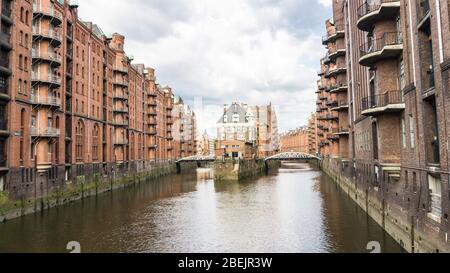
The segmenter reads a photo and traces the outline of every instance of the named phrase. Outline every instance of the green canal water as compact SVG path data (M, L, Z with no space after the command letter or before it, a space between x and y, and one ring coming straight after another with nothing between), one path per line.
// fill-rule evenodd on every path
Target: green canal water
M203 169L192 175L176 175L119 190L0 224L0 252L69 252L66 248L68 241L80 242L82 252L233 252L318 253L369 252L366 248L370 241L379 242L383 252L401 252L402 248L373 221L323 173L311 169L306 165L288 165L271 175L236 183L210 180L209 170Z

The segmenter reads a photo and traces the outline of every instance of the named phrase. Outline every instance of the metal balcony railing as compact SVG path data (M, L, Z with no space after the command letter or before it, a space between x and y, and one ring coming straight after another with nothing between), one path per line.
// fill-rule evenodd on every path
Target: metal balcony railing
M128 86L129 85L128 80L120 79L114 79L113 82L113 84L118 85L124 86Z
M31 127L30 130L30 135L36 137L58 137L60 134L60 129L58 129L50 127L44 128L46 127L41 128Z
M373 39L367 43L364 44L360 46L360 58L362 58L367 55L376 52L381 51L387 46L397 45L401 45L403 44L403 40L402 33L400 32L385 32L380 38L374 39Z
M388 105L393 104L399 104L403 103L403 95L401 91L396 90L394 91L388 91L382 94L370 96L362 99L362 111L365 111L371 109L388 106Z
M45 29L34 27L33 26L32 33L35 36L41 36L49 38L61 42L62 38L61 39L61 34L54 31L50 29Z
M379 0L375 1L373 0L369 0L371 1L366 1L359 7L357 12L358 16L358 20L359 19L365 16L370 13L378 10L384 4L398 2L400 2L400 0Z
M114 66L113 69L113 71L121 72L122 73L126 73L124 74L128 73L129 69L128 71L128 68L124 67Z
M33 81L37 81L48 82L54 84L60 85L61 83L61 78L58 76L53 74L45 75L41 75L40 73L32 71L31 74L31 80Z
M36 13L40 13L57 19L61 22L63 18L62 13L61 13L57 10L48 6L41 6L36 3L34 3L33 6L33 11L36 15Z
M51 60L51 61L61 63L63 58L54 52L44 52L34 49L32 49L32 54L31 52L32 58L38 59L42 59Z
M114 98L119 99L126 99L124 100L128 99L128 94L125 93L115 92L113 96Z
M61 99L58 98L53 96L44 96L34 95L30 95L30 101L32 104L36 104L49 105L60 107L61 105Z

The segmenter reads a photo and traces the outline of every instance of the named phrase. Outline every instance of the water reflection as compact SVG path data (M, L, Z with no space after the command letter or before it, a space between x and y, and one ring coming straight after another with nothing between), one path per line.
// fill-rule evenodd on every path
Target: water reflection
M387 252L399 252L400 248L325 176L306 165L288 165L275 174L238 183L213 181L210 173L202 168L198 174L186 174L164 178L158 181L138 184L132 187L12 221L0 226L0 252L64 252L68 241L80 241L83 252L315 252L366 252L365 247L369 241L380 241Z

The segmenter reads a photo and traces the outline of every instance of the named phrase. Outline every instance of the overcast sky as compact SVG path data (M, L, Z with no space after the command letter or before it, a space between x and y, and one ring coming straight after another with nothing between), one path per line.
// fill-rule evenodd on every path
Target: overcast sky
M206 130L215 136L215 122L221 117L223 105L236 101L252 104L273 104L277 109L280 127L282 131L305 125L308 117L315 109L315 90L320 57L324 55L325 50L321 44L321 37L324 33L324 21L331 16L331 0L126 0L80 0L79 14L82 20L95 22L107 33L117 32L126 36L126 52L135 57L135 62L143 63L156 69L158 82L163 85L170 85L176 94L182 96L185 102L193 107L197 115L200 133Z

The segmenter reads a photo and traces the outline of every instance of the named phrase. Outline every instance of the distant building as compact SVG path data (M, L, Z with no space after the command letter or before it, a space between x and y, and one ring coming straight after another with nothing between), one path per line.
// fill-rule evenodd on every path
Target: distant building
M281 152L298 152L303 153L310 154L310 147L308 141L309 134L308 133L308 127L301 127L294 130L292 130L286 133L281 135L280 139L281 147Z
M217 159L250 160L256 158L257 152L257 146L253 145L255 143L236 140L222 140L218 142L215 153Z
M257 147L257 157L265 157L275 154L279 149L278 124L277 117L272 105L264 106L252 106L235 102L231 106L225 105L224 108L224 114L217 123L217 136L219 142L234 140L241 141L245 143L253 143L253 145Z

